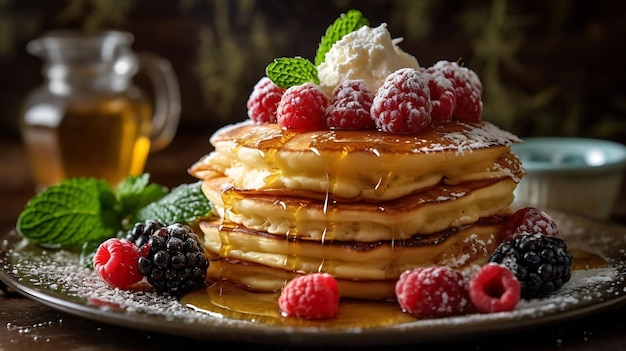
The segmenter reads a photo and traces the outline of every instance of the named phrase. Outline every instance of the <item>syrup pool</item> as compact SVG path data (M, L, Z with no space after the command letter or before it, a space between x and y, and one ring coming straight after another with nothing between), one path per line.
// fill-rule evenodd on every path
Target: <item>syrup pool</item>
M366 328L379 327L414 321L415 318L401 311L397 303L388 301L342 300L340 307L340 311L336 318L321 320L308 320L282 316L278 307L278 301L279 293L258 293L245 290L238 287L232 283L224 281L212 285L207 288L190 293L181 299L181 303L197 311L207 313L216 316L275 326L318 326L322 324L326 328Z
M206 288L195 291L183 297L180 302L191 309L217 317L232 319L274 326L314 326L332 329L357 328L368 328L383 327L416 321L416 317L402 311L398 304L394 301L385 301L346 299L341 299L339 313L336 318L323 320L308 320L282 316L278 307L279 292L271 293L259 293L245 290L228 281L220 281ZM572 250L574 258L572 265L573 270L587 270L607 268L608 264L605 259L595 254L580 250Z

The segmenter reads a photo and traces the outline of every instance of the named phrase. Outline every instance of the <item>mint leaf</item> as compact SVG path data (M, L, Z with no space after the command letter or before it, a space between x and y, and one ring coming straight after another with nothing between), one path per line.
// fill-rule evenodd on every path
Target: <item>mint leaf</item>
M184 184L174 188L170 193L158 200L139 210L135 219L135 222L151 219L159 220L168 224L178 223L189 224L196 220L197 218L206 216L211 213L212 207L210 203L201 190L202 181L190 184Z
M145 206L160 199L167 194L169 190L167 188L157 184L149 184L150 175L146 173L139 176L130 176L121 181L118 185L116 193L118 202L121 206L120 213L127 215L132 215Z
M95 249L103 241L109 238L122 235L125 229L122 223L133 223L150 219L156 219L168 223L183 223L190 224L198 218L211 214L212 206L201 190L201 182L182 185L169 192L167 188L156 184L149 184L149 174L135 177L128 177L118 184L117 192L105 181L92 178L72 178L50 187L30 200L18 218L16 228L20 234L31 242L48 248L81 249L81 264L89 265Z
M104 181L91 178L74 178L63 181L57 185L51 186L41 193L29 200L24 209L18 218L16 228L21 235L30 241L44 246L64 248L80 248L83 243L89 241L100 241L115 235L121 226L121 220L114 208L117 202L113 191L109 184Z
M266 76L274 82L278 86L284 89L294 86L310 82L317 84L320 83L317 70L313 63L307 59L299 57L293 58L278 58L276 59L266 67Z
M315 66L319 66L325 59L326 54L334 44L346 35L360 28L360 27L369 25L369 21L365 18L361 12L357 10L349 10L346 14L342 14L334 23L329 26L321 40L316 53L315 62Z

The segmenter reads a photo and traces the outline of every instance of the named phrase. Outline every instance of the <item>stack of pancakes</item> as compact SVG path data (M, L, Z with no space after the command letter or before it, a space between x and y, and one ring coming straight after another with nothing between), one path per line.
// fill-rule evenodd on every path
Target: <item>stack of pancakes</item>
M501 241L499 233L513 199L513 192L524 172L517 157L510 152L510 146L520 139L488 122L434 124L426 130L415 135L397 135L372 131L325 130L299 133L281 129L277 124L257 124L247 121L220 129L209 139L215 150L194 164L188 172L203 181L203 191L213 205L216 217L200 222L206 250L212 259L207 277L212 281L229 280L254 291L277 291L298 274L328 272L336 277L343 297L374 299L393 298L395 283L402 271L420 266L443 265L460 268L484 263Z

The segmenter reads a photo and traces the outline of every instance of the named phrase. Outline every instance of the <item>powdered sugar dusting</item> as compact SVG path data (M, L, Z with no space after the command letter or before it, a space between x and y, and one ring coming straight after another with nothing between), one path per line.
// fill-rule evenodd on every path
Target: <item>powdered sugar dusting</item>
M85 300L87 304L104 311L112 311L131 314L138 313L163 317L167 320L176 320L186 323L192 323L209 319L208 315L193 311L179 303L173 296L152 291L145 285L140 284L136 285L136 290L125 290L108 286L92 269L81 266L76 255L65 251L42 251L38 254L27 250L13 253L16 263L5 269L16 276L20 282L66 296L71 299Z
M509 146L514 142L518 142L522 141L518 137L511 133L503 130L490 123L485 123L481 129L467 123L460 123L467 128L462 132L454 132L448 133L443 136L443 139L451 141L450 148L456 148L457 153L461 154L466 151L487 148L494 145L502 145Z
M504 161L505 165L497 162L494 165L493 170L505 173L508 176L518 183L521 181L521 177L525 174L525 170L521 165L519 159L515 158L516 159L506 158ZM513 170L518 170L517 172Z
M161 320L171 326L182 325L193 330L198 329L197 336L210 339L211 333L207 332L207 327L226 327L243 332L249 328L263 328L260 324L226 318L190 309L171 296L155 292L141 286L132 291L111 288L90 269L81 267L77 255L63 251L43 250L11 243L0 242L0 248L6 252L0 258L4 271L19 283L77 303L93 307L95 311L117 315L124 320L133 319L142 321ZM568 217L556 216L552 211L550 215L558 222L561 231L571 248L580 249L599 254L607 260L608 267L572 271L572 278L560 290L545 298L519 302L513 311L485 314L477 313L452 317L417 320L387 327L396 330L411 332L414 338L432 328L447 328L452 330L478 324L487 328L501 329L518 321L531 319L536 320L530 323L541 323L542 317L555 316L562 312L571 312L584 307L589 311L593 305L601 303L605 305L620 302L626 294L626 250L618 247L626 247L626 235L623 228L597 227L590 234L589 223ZM310 328L291 327L273 331L269 334L280 332L286 335L311 332ZM346 336L366 332L366 328L345 328ZM324 323L320 321L319 331L324 331ZM136 327L142 327L140 322Z
M514 143L522 142L517 136L507 131L503 130L491 123L482 121L480 124L475 124L457 121L459 129L455 131L445 131L446 124L435 124L434 127L438 134L436 141L429 139L419 139L417 136L412 142L414 146L411 152L418 153L430 153L452 151L459 155L476 150L499 146L509 147ZM504 170L502 164L498 170ZM509 162L509 166L515 166Z

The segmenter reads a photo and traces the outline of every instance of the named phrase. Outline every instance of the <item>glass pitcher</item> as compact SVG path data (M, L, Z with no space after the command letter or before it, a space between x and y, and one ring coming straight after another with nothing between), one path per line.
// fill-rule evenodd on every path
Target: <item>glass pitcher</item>
M28 43L26 51L45 60L43 70L44 84L32 92L26 99L20 122L21 133L29 155L38 191L63 179L82 176L104 179L114 186L127 176L140 174L143 170L149 153L162 149L170 143L176 132L180 115L180 95L176 77L168 61L154 54L134 53L131 47L134 38L129 32L107 31L92 33L73 31L52 31ZM153 85L154 104L133 82L133 77L139 72L144 72Z

